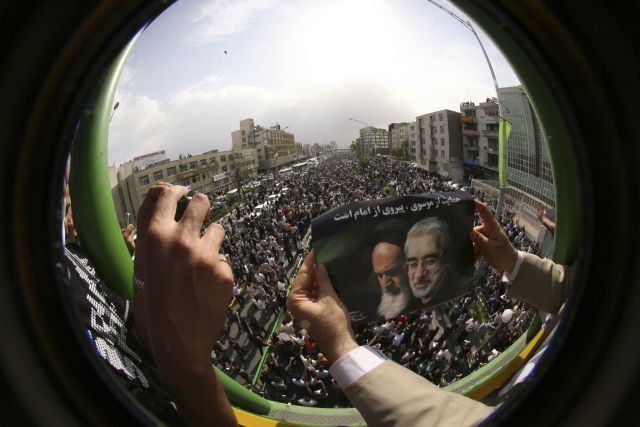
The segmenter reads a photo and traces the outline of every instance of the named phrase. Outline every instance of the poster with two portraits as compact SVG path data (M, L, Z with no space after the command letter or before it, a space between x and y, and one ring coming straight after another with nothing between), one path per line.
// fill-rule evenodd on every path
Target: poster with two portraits
M312 221L312 243L317 263L327 267L333 286L349 311L354 322L367 322L380 319L390 319L402 314L424 309L450 300L469 292L473 289L474 268L473 249L469 236L473 226L474 204L472 196L466 192L447 192L395 197L350 203L327 212Z

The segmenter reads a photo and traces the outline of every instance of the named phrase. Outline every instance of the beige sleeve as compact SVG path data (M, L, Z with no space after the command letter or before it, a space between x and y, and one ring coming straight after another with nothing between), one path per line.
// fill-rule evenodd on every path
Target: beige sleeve
M478 424L495 409L461 395L443 391L424 378L391 361L386 361L343 389L346 395L362 415L369 426L469 426Z
M568 286L564 283L565 277L565 270L563 266L555 263L547 259L542 259L535 255L525 253L521 267L516 277L510 285L508 292L508 296L528 303L540 309L550 313L557 313L564 302L568 294Z

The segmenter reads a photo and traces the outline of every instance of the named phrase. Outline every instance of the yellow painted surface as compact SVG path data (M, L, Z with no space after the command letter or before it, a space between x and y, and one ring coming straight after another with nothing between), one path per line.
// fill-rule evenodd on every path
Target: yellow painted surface
M236 416L239 425L245 427L291 427L294 425L283 423L283 422L267 418L257 415L251 413L234 407L233 410Z
M489 381L485 383L480 387L469 394L468 397L477 400L481 400L494 390L499 387L519 369L520 369L543 336L544 331L542 328L536 335L511 363Z

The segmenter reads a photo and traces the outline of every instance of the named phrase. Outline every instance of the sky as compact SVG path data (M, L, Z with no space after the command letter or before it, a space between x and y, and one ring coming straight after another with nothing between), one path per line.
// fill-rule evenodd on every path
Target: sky
M119 164L141 155L164 149L172 160L182 153L198 154L212 149L231 150L231 132L238 129L240 120L251 117L264 128L279 124L295 135L296 142L321 144L336 141L340 147L348 147L363 126L352 118L373 126L386 128L392 122L415 121L416 116L443 109L458 111L461 101L481 102L496 93L486 61L473 34L456 20L426 0L332 0L310 1L268 0L187 0L173 4L145 29L134 46L121 75L114 102L118 102L109 129L109 162ZM519 79L498 49L478 26L474 25L491 61L500 87L519 85ZM447 2L438 1L466 20L470 18Z

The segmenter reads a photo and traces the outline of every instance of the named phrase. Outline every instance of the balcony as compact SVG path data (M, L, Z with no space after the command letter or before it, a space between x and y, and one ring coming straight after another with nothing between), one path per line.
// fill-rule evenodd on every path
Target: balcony
M493 116L485 115L486 116L481 116L480 120L482 123L489 124L498 124L498 118L497 116Z
M462 115L460 118L461 123L476 123L476 117L473 115Z
M498 136L498 131L496 130L482 130L481 132L482 136L486 137L490 137L497 138Z
M480 134L477 130L469 129L464 129L461 133L465 136L472 137L476 137L480 135Z
M465 150L474 151L478 151L479 149L477 145L469 144L463 144L463 146Z

